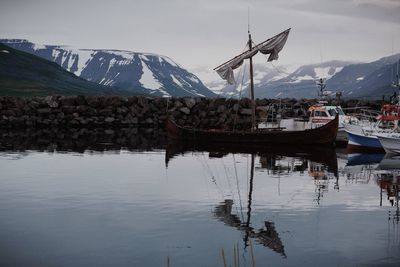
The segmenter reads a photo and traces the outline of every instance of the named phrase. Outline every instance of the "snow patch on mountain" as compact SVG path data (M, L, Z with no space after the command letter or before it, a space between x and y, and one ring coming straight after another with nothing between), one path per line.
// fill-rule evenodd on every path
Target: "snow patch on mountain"
M298 76L292 79L291 82L292 83L299 83L306 80L312 80L316 79L314 78L309 75L305 75L303 76Z
M171 74L172 75L170 75L174 82L176 84L181 87L183 87L183 85L175 76Z
M139 81L142 85L144 88L160 92L162 93L162 96L169 96L171 95L164 90L163 91L162 85L156 78L153 74L153 73L149 68L146 63L142 60L141 59L142 66L142 70L143 72L141 77ZM144 55L143 58L146 58Z
M165 61L169 63L170 65L174 67L181 68L178 64L168 57L164 56L160 57Z

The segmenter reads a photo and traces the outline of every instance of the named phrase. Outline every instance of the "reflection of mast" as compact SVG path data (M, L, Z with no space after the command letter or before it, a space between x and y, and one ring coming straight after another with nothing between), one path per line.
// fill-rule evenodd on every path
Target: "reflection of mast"
M246 248L248 245L249 232L254 229L250 228L251 212L252 196L253 188L254 168L254 164L255 158L254 154L251 154L251 166L250 177L249 186L248 203L247 220L244 226L246 231L246 234L244 238L245 246Z
M222 203L215 208L214 213L216 217L227 225L237 228L237 229L245 232L244 242L246 248L248 245L249 238L255 239L262 245L269 248L285 257L286 256L282 242L276 230L273 222L267 221L264 222L265 229L261 228L260 230L256 231L251 227L251 214L252 196L253 190L254 168L255 155L252 153L251 162L251 171L250 175L248 201L248 206L247 217L246 222L243 223L237 215L232 214L233 200L227 199Z

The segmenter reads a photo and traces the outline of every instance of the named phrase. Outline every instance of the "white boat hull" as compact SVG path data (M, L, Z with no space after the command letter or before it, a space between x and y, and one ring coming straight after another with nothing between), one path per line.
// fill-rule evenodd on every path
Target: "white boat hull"
M400 135L398 134L380 134L379 133L378 138L381 144L387 153L395 153L400 154Z
M350 145L362 147L373 148L382 148L382 146L377 136L373 135L366 135L364 131L363 130L363 126L355 124L350 124L344 123L344 127L349 139L348 144Z

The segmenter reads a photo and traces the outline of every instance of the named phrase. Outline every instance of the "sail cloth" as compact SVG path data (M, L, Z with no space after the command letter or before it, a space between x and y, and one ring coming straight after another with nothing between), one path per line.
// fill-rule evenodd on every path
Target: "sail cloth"
M230 84L235 84L235 82L233 70L239 67L243 64L244 60L252 57L259 52L263 54L269 54L268 61L278 60L278 54L284 46L288 37L290 30L290 28L281 33L255 46L250 50L250 49L214 69L218 73L222 79L226 80Z

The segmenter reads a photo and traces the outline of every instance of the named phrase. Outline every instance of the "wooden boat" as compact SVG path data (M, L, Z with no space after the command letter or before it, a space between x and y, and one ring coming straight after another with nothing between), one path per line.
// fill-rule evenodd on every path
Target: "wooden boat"
M252 125L249 131L232 131L208 129L198 129L183 127L177 124L171 119L167 120L166 126L168 138L178 140L190 140L204 142L236 143L253 144L305 144L309 145L320 144L332 144L335 140L338 130L338 115L330 122L318 128L298 131L285 131L281 128L260 129L256 129L255 116L254 86L252 57L259 52L269 56L267 61L278 60L278 54L285 45L290 29L287 30L257 45L253 46L250 31L248 33L248 50L214 69L220 76L230 84L234 84L235 82L233 70L242 65L245 59L249 59L250 73L250 85L252 117Z
M285 131L279 128L259 129L252 131L230 131L214 129L209 129L205 130L179 126L172 119L168 119L166 125L167 133L169 139L176 140L193 141L213 143L242 143L251 145L258 144L280 144L325 145L333 144L335 140L338 129L338 115L336 115L335 119L320 127L312 129L308 129L300 131Z

